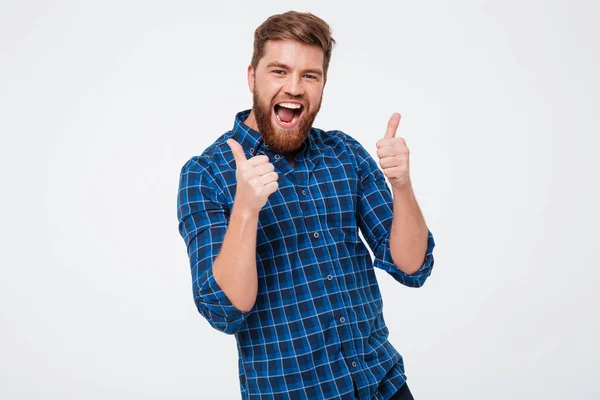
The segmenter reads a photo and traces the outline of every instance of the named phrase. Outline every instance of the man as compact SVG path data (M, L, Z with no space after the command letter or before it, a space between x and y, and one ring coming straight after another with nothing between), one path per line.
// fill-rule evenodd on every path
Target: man
M382 313L382 300L373 267L381 268L405 286L421 287L433 268L433 237L425 223L414 196L409 175L409 152L403 139L395 136L401 115L393 114L383 138L376 143L380 168L366 150L354 139L341 131L325 132L312 126L321 104L333 44L330 28L323 20L309 13L288 12L268 18L255 32L253 57L248 70L248 84L253 96L253 108L236 115L233 129L217 139L201 156L191 158L182 169L178 197L179 230L186 243L192 271L194 298L199 311L215 329L235 335L238 346L240 387L243 399L413 399L406 382L402 357L388 341L388 331ZM375 257L374 263L358 234L360 228Z

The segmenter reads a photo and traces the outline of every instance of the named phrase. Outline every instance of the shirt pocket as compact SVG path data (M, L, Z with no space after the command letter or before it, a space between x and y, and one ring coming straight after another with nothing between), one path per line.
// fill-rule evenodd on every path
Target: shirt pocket
M323 176L318 176L314 182L310 192L313 194L313 200L321 221L326 224L326 228L340 228L344 229L351 228L356 225L356 210L358 198L358 180L356 170L350 162L341 161L334 157L323 156L322 161L325 165L320 167L322 171L325 171Z

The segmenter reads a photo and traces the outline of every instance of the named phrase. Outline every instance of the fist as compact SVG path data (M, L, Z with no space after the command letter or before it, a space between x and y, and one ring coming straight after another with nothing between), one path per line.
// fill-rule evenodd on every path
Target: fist
M409 150L404 139L400 137L395 137L397 129L399 125L401 116L397 112L390 118L384 138L377 142L377 155L379 159L379 164L384 174L388 179L393 189L400 189L406 187L410 182L409 171Z
M274 170L274 165L270 163L267 155L259 155L247 159L244 153L242 146L235 140L229 139L227 143L231 149L236 163L236 176L237 186L234 204L250 212L259 213L266 203L269 196L278 189L278 175Z

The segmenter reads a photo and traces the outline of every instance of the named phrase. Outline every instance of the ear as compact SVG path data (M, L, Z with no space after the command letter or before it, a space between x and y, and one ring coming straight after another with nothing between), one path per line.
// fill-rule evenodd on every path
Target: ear
M254 93L254 89L255 75L254 71L251 65L249 65L247 71L247 77L249 89L252 94Z

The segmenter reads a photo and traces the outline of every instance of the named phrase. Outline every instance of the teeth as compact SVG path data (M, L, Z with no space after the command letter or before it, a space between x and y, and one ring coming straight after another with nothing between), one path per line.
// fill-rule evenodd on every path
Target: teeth
M300 104L292 103L280 103L278 104L280 107L284 107L290 109L297 109L301 108L301 106Z

